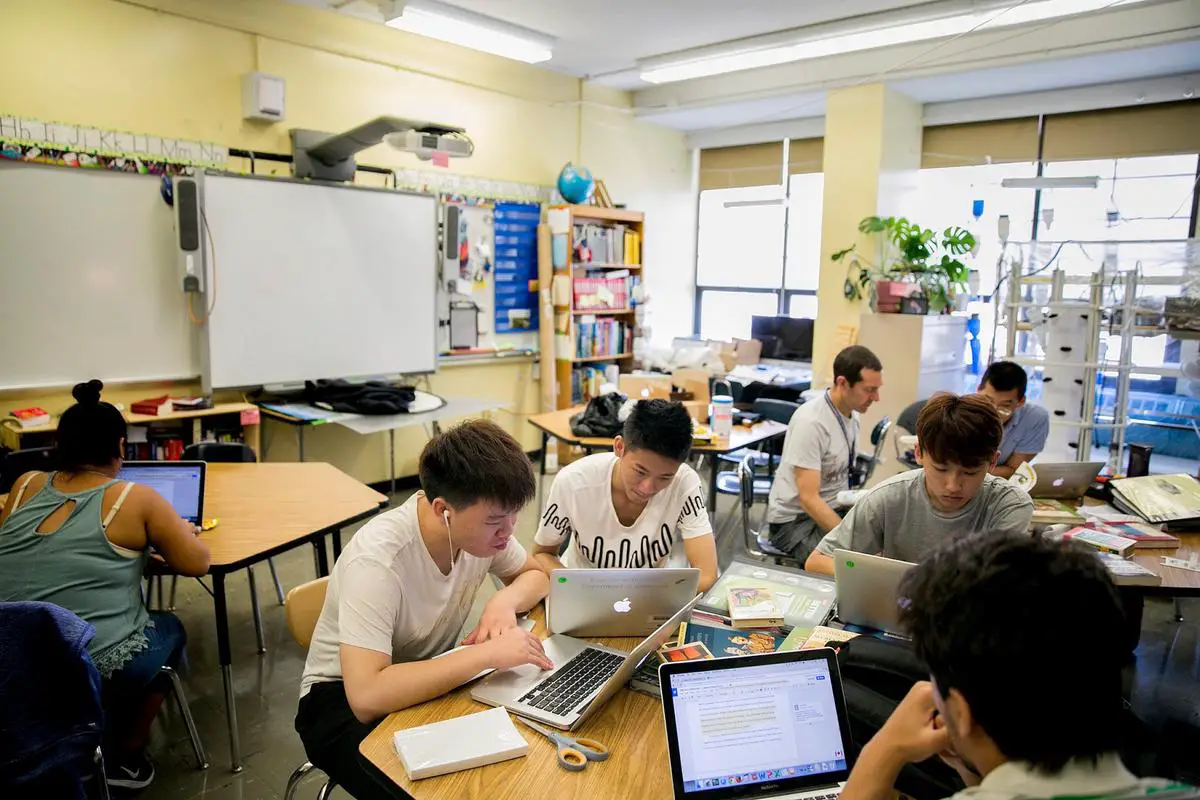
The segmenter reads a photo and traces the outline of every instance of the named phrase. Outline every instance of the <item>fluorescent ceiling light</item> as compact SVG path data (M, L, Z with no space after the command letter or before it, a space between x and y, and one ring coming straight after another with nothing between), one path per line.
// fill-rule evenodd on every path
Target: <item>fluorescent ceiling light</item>
M479 51L528 63L540 63L551 59L555 39L533 31L483 15L428 0L408 0L400 16L387 20L386 24L391 27Z
M995 8L954 14L938 18L889 24L895 15L880 14L864 20L866 25L879 25L868 30L859 25L854 29L838 23L797 30L796 35L784 41L774 37L760 37L759 44L748 40L639 61L641 79L650 83L666 83L892 46L959 35L976 30L991 30L1130 5L1144 0L1036 0L1008 8ZM775 39L771 44L762 44L763 38Z
M1072 188L1085 189L1097 189L1100 179L1096 175L1087 177L1059 177L1007 178L1001 180L1002 188L1013 188L1043 190L1048 189L1068 189Z

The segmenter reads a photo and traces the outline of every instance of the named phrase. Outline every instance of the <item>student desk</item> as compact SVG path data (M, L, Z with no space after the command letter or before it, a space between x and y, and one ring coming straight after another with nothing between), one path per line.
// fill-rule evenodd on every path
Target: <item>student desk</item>
M709 479L707 506L711 514L716 512L716 487L720 461L716 456L744 448L754 447L760 443L785 435L788 425L766 419L749 427L734 425L729 439L716 439L711 444L697 445L692 448L692 453L712 455ZM548 439L552 437L567 444L581 447L587 453L597 450L612 450L614 439L605 437L580 437L571 432L570 418L584 410L585 405L530 416L528 422L542 432L540 472L544 476Z
M1180 547L1176 549L1159 549L1135 550L1132 560L1162 577L1162 584L1158 586L1130 586L1121 588L1148 595L1175 597L1193 597L1200 596L1200 572L1184 569L1164 566L1161 561L1162 555L1187 560L1193 553L1200 552L1200 532L1189 534L1175 534L1180 540Z
M223 677L233 772L242 770L231 668L231 654L225 582L228 575L308 542L316 549L319 573L328 575L329 565L324 540L326 534L334 533L334 558L340 553L340 528L374 515L387 505L387 498L327 463L209 463L205 489L205 515L219 520L217 527L199 537L210 547L212 587L220 669Z
M545 737L514 721L515 725L531 746L526 757L413 782L409 779L393 749L392 734L400 730L488 709L470 698L470 684L434 700L391 714L360 744L360 753L401 789L418 800L430 798L488 797L497 800L504 798L551 797L557 800L602 800L638 797L668 798L672 796L670 773L661 701L624 688L572 735L586 736L606 743L612 754L607 761L590 763L582 772L570 772L558 766L554 747ZM591 639L619 650L630 651L641 641L635 637ZM540 605L530 616L536 621L535 634L545 638L544 614Z

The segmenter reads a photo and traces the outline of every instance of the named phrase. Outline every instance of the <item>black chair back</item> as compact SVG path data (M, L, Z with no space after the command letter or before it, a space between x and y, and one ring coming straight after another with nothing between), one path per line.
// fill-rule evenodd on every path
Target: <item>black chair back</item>
M901 412L896 421L897 426L911 434L916 434L916 425L919 414L928 400L919 400L909 405Z
M42 447L38 448L29 448L8 453L0 464L0 494L10 492L17 479L23 474L33 471L41 471L46 472L56 469L55 449L51 447Z
M766 398L760 398L753 403L752 411L761 415L763 419L771 420L785 424L789 423L794 412L800 407L800 403L783 400Z
M200 461L215 463L253 463L257 461L256 455L253 449L244 443L234 442L201 442L190 445L184 449L181 460Z

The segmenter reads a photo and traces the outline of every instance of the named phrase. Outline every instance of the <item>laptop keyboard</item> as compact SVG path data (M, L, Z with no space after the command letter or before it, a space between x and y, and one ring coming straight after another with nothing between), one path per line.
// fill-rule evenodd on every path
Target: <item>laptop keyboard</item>
M587 648L561 665L555 673L535 686L525 695L520 698L520 702L552 714L565 715L574 710L582 700L592 694L618 670L624 660L624 656L593 648Z

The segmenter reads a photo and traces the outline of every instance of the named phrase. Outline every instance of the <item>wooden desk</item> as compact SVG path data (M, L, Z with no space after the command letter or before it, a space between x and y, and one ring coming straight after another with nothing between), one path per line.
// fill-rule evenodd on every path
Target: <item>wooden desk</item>
M1177 534L1182 546L1173 550L1164 549L1136 550L1132 560L1162 577L1161 586L1134 586L1121 588L1140 592L1149 595L1176 597L1191 596L1200 596L1200 572L1164 566L1161 561L1162 555L1187 560L1196 552L1200 552L1200 533Z
M212 559L209 573L212 579L219 662L223 677L233 772L242 770L231 667L231 653L225 584L227 575L309 542L315 549L320 574L329 574L329 564L324 541L327 534L334 534L334 559L340 554L340 528L371 516L387 506L388 498L326 463L209 463L205 489L205 515L219 519L218 527L200 535L209 547Z
M393 749L392 734L399 730L488 709L469 698L469 685L436 699L390 715L360 744L360 754L413 798L509 798L552 797L556 800L603 800L638 797L671 798L672 790L661 701L624 688L574 734L595 738L607 744L613 754L607 761L590 763L582 772L570 772L558 766L554 746L544 737L519 723L513 723L531 745L526 757L419 781L410 781ZM640 640L626 637L592 640L622 650L631 651ZM535 634L546 637L541 608L530 614L536 621Z
M579 446L589 453L594 450L612 450L614 439L605 437L579 437L572 433L569 418L584 410L585 405L530 416L528 422L542 432L542 441L540 471L544 475L548 438L553 437L570 445ZM714 440L712 444L696 445L691 449L693 453L718 455L753 446L785 434L788 426L774 421L766 420L749 427L734 425L730 438ZM719 469L719 459L712 457L709 478L708 509L715 514L717 476Z

